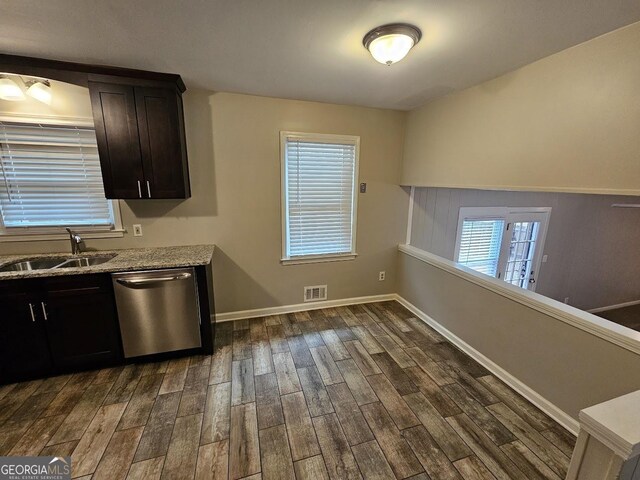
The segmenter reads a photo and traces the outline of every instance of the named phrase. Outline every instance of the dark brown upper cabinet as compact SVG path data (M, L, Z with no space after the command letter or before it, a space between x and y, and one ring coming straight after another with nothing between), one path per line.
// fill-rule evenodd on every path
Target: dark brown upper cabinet
M150 198L170 199L189 198L190 191L182 105L179 92L167 88L145 87L88 81L105 190L107 198L129 199Z
M90 93L99 154L106 197L110 199L185 199L191 196L189 178L182 97L185 87L179 75L135 70L95 65L89 65L26 57L0 55L0 71L49 78L88 87Z
M182 98L177 92L167 89L147 87L136 87L134 91L143 167L147 189L147 195L151 198L188 198L190 194L190 188L183 114Z

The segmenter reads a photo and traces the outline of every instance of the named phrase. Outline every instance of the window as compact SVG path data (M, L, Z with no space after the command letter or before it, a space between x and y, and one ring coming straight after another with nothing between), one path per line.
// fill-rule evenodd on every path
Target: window
M540 266L546 229L551 208L501 208L464 207L460 209L455 256L457 262L481 273L495 277L522 288L535 290L537 274Z
M116 226L116 209L112 202L105 198L95 136L94 127L74 122L74 124L52 124L27 121L0 121L0 234L4 237L34 235L61 234L66 226L76 227L81 232L114 231Z
M475 219L471 218L463 220L461 233L459 243L459 250L457 258L458 263L460 263L479 272L492 276L496 276L498 271L498 263L500 254L502 237L504 229L504 219Z
M283 263L300 263L351 259L355 257L356 226L356 182L358 170L359 137L281 132L282 179Z

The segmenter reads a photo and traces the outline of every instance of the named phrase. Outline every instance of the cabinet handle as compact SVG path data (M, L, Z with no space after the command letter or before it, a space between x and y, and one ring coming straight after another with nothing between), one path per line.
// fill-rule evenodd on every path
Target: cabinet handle
M35 322L36 321L34 311L33 306L30 302L29 304L29 307L31 315L32 321L33 322Z
M140 179L139 181L138 179L137 183L139 195L139 198L142 198L141 185Z
M46 304L43 302L41 302L41 305L44 318L45 321L48 320L48 317L46 309Z
M146 183L147 187L148 198L151 198L150 183L147 179Z

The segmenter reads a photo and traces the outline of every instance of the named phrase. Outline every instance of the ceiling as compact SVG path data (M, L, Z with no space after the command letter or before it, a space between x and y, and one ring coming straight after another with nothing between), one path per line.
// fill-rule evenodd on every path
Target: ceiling
M0 0L0 52L168 72L181 74L188 87L278 97L398 109L413 109L431 99L476 84L607 32L640 20L640 2L636 0L217 0L115 0L97 2L82 0ZM363 35L373 27L390 22L410 22L423 29L423 38L404 61L390 67L376 63L361 44Z

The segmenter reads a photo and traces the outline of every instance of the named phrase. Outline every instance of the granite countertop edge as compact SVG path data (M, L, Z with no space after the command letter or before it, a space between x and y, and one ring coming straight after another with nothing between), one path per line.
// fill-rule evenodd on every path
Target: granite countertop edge
M0 281L7 280L36 278L118 272L199 266L211 263L215 248L213 244L201 245L137 248L114 250L85 251L74 257L87 257L109 255L115 255L113 258L102 264L82 267L39 269L41 270L0 272ZM37 254L0 255L0 267L10 263L37 258L73 258L74 256L68 253L45 253Z

